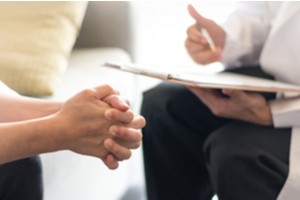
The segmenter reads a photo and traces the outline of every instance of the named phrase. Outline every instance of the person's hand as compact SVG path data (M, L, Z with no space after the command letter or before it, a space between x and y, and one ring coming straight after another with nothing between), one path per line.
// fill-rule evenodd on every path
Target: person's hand
M113 125L109 128L109 131L112 136L111 138L107 138L104 142L104 145L109 152L111 153L107 155L105 162L111 169L118 168L118 161L123 161L121 160L128 159L131 155L131 149L137 149L141 144L142 134L138 129L145 127L145 120L142 116L136 115L130 123L125 123L121 124ZM115 121L116 119L116 114L107 114L111 112L107 110L106 114L106 118Z
M188 8L189 13L196 21L196 23L188 28L187 33L187 37L185 41L185 45L188 52L194 61L199 64L207 64L221 60L221 52L224 46L226 34L224 30L217 24L213 21L202 16L195 10L193 6L189 5ZM210 48L206 38L203 35L200 30L201 28L205 28L210 35L216 46L216 51L212 51Z
M58 130L59 134L58 138L55 138L58 144L57 145L62 149L68 149L78 153L97 157L103 160L108 167L112 169L116 168L118 164L111 162L109 154L113 154L114 156L119 157L119 160L130 158L130 154L127 146L124 150L121 145L117 146L112 150L108 151L103 142L108 143L106 146L111 146L110 140L107 142L104 141L108 138L113 138L111 132L114 132L111 127L119 124L124 126L133 123L134 114L129 111L119 111L115 116L115 121L120 121L117 123L106 119L104 114L111 109L111 106L103 100L109 96L119 94L108 86L101 86L94 89L85 90L67 101L66 101L61 110L54 115L56 124L52 125ZM141 136L139 132L132 131L129 129L121 133L129 133L129 140L139 141L141 140ZM138 127L142 126L141 124L135 125ZM126 105L124 107L125 110Z
M117 168L118 162L128 158L131 156L131 149L135 149L139 147L141 143L142 135L138 129L144 128L146 122L143 117L138 115L130 117L124 117L124 112L128 112L129 108L129 101L125 99L121 98L121 96L117 95L110 95L103 100L113 107L105 112L105 118L113 122L121 122L121 124L112 125L109 129L110 134L111 133L112 137L108 138L104 141L104 145L111 154L108 154L104 162L112 169Z
M269 104L266 100L261 94L241 91L236 90L222 89L221 94L215 90L209 89L198 88L190 87L189 89L209 108L214 115L221 117L229 118L233 119L240 120L262 125L268 126L273 124L272 117Z

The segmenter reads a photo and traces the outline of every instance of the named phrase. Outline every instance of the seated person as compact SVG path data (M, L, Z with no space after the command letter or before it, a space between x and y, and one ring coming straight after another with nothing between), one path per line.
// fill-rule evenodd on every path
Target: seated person
M148 200L197 200L210 200L215 193L220 200L250 200L297 199L299 195L299 167L300 127L300 97L288 98L283 95L275 100L273 95L267 97L259 93L223 89L220 96L219 91L201 88L188 88L177 85L164 83L144 93L144 98L142 108L142 115L147 119L147 125L143 130L143 140L144 160ZM240 2L240 4L222 27L213 21L202 16L189 5L189 12L196 21L187 31L186 47L191 57L199 64L206 64L221 60L227 67L236 67L252 73L257 76L268 77L273 77L277 80L299 85L300 64L299 50L300 40L297 39L300 34L300 2ZM211 49L206 39L199 30L201 26L208 31L217 47L215 51ZM256 68L258 63L263 70Z
M62 150L70 150L77 153L96 157L102 160L108 168L113 169L118 168L118 162L124 160L129 159L131 155L131 150L139 147L142 136L138 129L142 128L145 124L144 118L140 116L136 116L129 110L128 101L122 100L117 91L107 85L100 86L92 89L87 89L79 93L65 102L54 102L47 100L42 100L21 96L17 94L0 82L0 169L0 199L26 199L34 200L43 198L43 192L40 160L37 155L41 153L52 152Z

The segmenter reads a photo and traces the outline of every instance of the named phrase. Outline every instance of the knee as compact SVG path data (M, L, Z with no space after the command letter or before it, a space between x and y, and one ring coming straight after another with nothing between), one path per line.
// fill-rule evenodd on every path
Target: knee
M243 165L250 159L255 159L255 152L251 151L253 147L247 142L247 132L241 131L246 128L240 123L234 123L223 127L214 132L210 135L205 143L204 148L205 158L210 172L213 179L214 178L219 179L220 177L225 178L230 174L235 173L242 172Z
M10 162L0 166L0 173L1 181L3 181L12 184L24 184L33 183L41 184L42 180L42 170L40 158L37 156L27 158Z
M43 182L42 177L41 162L39 156L31 157L11 162L0 166L0 174L1 180L0 178L1 191L1 195L5 195L9 199L42 199L43 193Z
M18 160L8 163L5 164L0 167L1 173L5 173L8 177L12 178L14 177L17 179L33 179L33 177L40 177L42 173L42 170L40 158L38 156L35 156L27 158L19 160Z
M41 169L41 162L39 156L32 156L34 157L30 157L14 161L1 165L0 166L1 170L8 171L15 171L15 173L21 173L35 171L40 171Z

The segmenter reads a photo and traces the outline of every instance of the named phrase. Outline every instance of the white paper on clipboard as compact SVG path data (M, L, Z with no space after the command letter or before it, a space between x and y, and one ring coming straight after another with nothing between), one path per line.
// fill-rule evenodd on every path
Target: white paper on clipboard
M171 82L184 85L198 87L217 89L232 89L248 91L265 92L285 92L297 94L300 94L300 86L285 83L276 81L259 78L227 72L220 72L212 74L190 74L182 72L179 73L167 72L159 70L151 69L136 65L128 63L123 63L112 61L107 61L100 66L107 67L123 71L145 76L159 79L165 81Z

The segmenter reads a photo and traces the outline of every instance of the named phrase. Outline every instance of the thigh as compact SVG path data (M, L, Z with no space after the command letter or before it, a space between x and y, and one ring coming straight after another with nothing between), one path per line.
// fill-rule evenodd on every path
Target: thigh
M143 131L143 145L148 199L211 199L212 194L202 150L204 141L209 133L213 130L223 125L228 120L220 118L214 116L207 107L202 104L189 90L182 86L164 83L146 92L144 95L141 114L146 118L147 124Z
M165 126L171 127L175 127L179 124L185 128L198 135L205 137L209 134L214 130L219 127L231 120L226 119L224 118L216 117L197 97L184 86L168 83L163 83L149 90L144 93L142 107L141 112L145 114L148 119L152 121L157 121L164 122ZM176 127L173 132L177 130Z
M43 200L43 186L42 179L41 162L38 156L27 158L7 163L0 166L0 200Z
M185 156L186 152L188 152L194 156L198 153L202 154L202 146L206 138L211 132L227 123L230 120L214 116L208 108L192 93L186 88L186 87L174 84L164 83L144 93L144 96L142 105L141 114L145 117L147 122L146 126L143 130L144 137L143 138L145 145L153 145L160 146L163 148L169 148L170 154L177 150L173 149L177 146L183 147L177 152ZM154 149L150 151L156 151ZM176 157L178 157L175 152Z
M221 199L275 199L280 191L288 175L289 153L291 132L290 128L279 129L241 122L232 122L217 130L210 135L205 144L205 155L214 189Z

